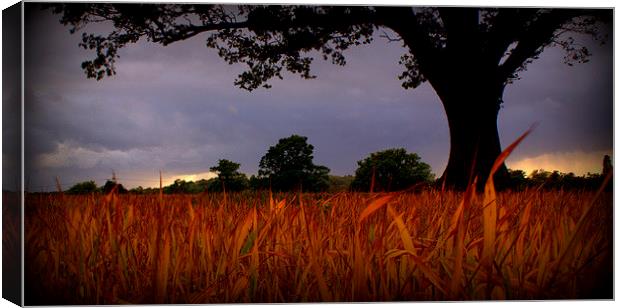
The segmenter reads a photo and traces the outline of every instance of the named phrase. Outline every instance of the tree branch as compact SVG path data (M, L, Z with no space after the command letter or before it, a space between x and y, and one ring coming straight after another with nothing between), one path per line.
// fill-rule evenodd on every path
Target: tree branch
M432 40L429 36L429 31L425 31L431 27L424 27L415 12L410 8L408 9L396 7L385 7L381 6L376 8L377 16L377 25L383 25L391 29L399 35L412 54L416 59L416 64L423 76L423 79L428 79L432 84L441 73L441 58L443 54L442 48L438 47L437 40ZM433 85L438 87L438 84Z
M557 30L564 24L568 22L572 19L584 14L583 10L557 9L553 10L539 12L538 17L519 34L515 38L518 43L514 50L504 63L499 68L499 73L501 78L508 80L515 77L515 73L526 65L527 61L537 57L547 45L549 45L557 34Z
M514 25L524 25L535 16L539 9L522 8L514 9L501 8L497 10L497 14L488 22L489 26L489 29L486 35L487 45L487 53L491 61L496 65L500 62L510 45L516 41L520 28Z
M480 37L479 20L479 9L475 8L465 8L443 7L438 9L446 32L448 43L449 41L447 48L455 51L461 53L465 51L480 47L479 41Z

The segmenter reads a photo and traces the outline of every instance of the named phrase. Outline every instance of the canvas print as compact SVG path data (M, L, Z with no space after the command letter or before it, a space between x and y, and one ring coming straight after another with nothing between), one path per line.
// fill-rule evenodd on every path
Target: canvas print
M467 7L185 4L147 3L65 3L25 2L24 7L24 234L24 300L26 305L75 305L263 303L613 299L613 8Z

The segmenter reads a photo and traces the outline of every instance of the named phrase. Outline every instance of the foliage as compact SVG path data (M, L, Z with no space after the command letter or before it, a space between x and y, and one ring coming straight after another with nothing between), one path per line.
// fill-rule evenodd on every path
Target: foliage
M96 51L96 58L81 64L88 77L98 79L115 74L115 61L119 56L117 50L144 37L150 41L164 45L187 39L205 32L210 33L206 46L218 49L218 54L229 63L244 63L248 68L234 83L241 87L250 90L263 86L269 87L268 80L281 77L283 69L307 78L313 78L309 68L314 58L304 55L315 50L335 64L342 65L346 63L343 52L350 47L370 43L377 28L388 28L396 33L393 39L383 32L386 39L401 41L409 50L399 61L406 69L399 77L406 88L418 86L422 82L439 74L446 61L454 56L449 48L462 48L462 40L476 40L466 46L485 53L490 63L501 63L499 73L506 79L518 78L516 74L541 53L544 46L555 45L564 48L567 53L565 59L568 63L585 62L590 54L585 47L576 45L572 36L560 36L566 33L584 33L605 41L601 34L599 20L610 22L610 10L571 9L499 8L374 7L249 5L245 6L153 4L63 4L45 5L57 14L62 14L61 22L72 27L71 32L78 32L88 23L112 22L116 29L106 36L84 33L80 47ZM477 38L463 37L468 34L478 34ZM508 53L506 61L499 61ZM448 41L455 41L452 47Z
M146 189L141 186L140 186L133 188L129 189L129 193L134 194L143 194L147 193L147 189Z
M253 190L269 190L270 188L270 183L269 178L259 177L260 176L251 175L250 179L249 180L249 188Z
M354 178L354 176L349 175L341 176L333 175L329 175L329 185L328 192L332 193L337 192L349 191L351 187L351 183L353 182Z
M527 185L528 187L528 180L526 177L526 173L522 170L516 170L508 169L509 177L508 181L505 186L508 188L515 190L523 190Z
M606 175L613 172L613 167L611 163L611 159L609 155L604 155L603 161L603 165L602 174L605 175Z
M219 173L217 179L213 179L209 182L208 187L208 191L240 191L248 188L249 184L246 175L239 172L238 171L240 164L224 159L218 160L218 165L210 168L210 171Z
M573 172L563 173L556 170L551 172L543 169L538 169L531 172L531 173L524 181L525 185L529 187L538 188L549 190L555 190L559 189L566 190L597 190L602 184L604 179L604 175L589 173L583 176L576 176ZM521 189L524 187L517 187Z
M520 191L531 188L546 190L596 190L600 188L604 181L606 174L587 173L586 175L578 176L571 172L567 173L560 172L556 170L552 171L548 171L543 169L538 169L534 170L527 176L523 170L509 170L510 179L505 188L515 191ZM612 167L607 155L603 162L603 171L612 172ZM608 183L607 188L610 190L613 178Z
M120 193L124 193L129 192L124 188L122 184L117 183L117 181L113 179L114 180L107 180L105 184L100 189L103 193L107 194L115 190L115 192Z
M430 183L434 178L429 165L421 161L419 156L415 153L408 153L402 147L397 149L389 149L372 153L366 158L357 162L358 166L355 174L355 178L351 185L354 190L361 191L369 191L374 184L373 191L395 191L405 189L419 183Z
M90 180L92 181L87 181L75 184L71 188L66 191L69 194L79 194L94 193L99 191L99 189L94 181Z
M183 193L188 194L192 194L201 193L205 191L207 186L207 180L203 179L195 182L191 181L187 181L179 179L176 179L172 184L167 186L163 187L163 192L167 194L179 194Z
M328 175L329 171L328 167L314 165L313 160L313 152L314 146L307 142L307 137L297 135L293 135L289 137L280 139L276 145L270 147L265 155L261 158L259 166L259 178L268 179L271 189L275 191L287 191L299 189L306 191L323 191L327 189L329 181Z

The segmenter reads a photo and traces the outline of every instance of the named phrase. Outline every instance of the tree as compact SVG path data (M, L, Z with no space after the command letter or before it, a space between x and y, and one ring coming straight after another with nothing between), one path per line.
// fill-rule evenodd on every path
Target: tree
M95 182L91 180L92 181L87 181L75 184L68 190L67 191L68 194L82 194L98 192L98 188Z
M116 180L112 179L113 180L107 180L103 187L99 189L106 194L110 193L110 192L114 191L118 193L126 193L127 191L128 190L124 188L122 184L118 184Z
M603 161L602 177L604 178L610 174L614 175L613 174L613 167L611 161L611 159L609 155L605 155ZM608 192L609 191L613 190L613 177L607 184L605 188Z
M249 179L249 188L253 190L263 190L270 189L269 179L267 178L251 175Z
M186 193L188 189L189 183L184 180L179 179L175 179L173 183L167 186L163 187L163 192L167 194L177 194Z
M248 180L245 174L238 172L239 167L240 169L240 164L224 159L218 160L218 165L210 168L210 171L219 173L217 179L212 181L209 186L209 191L240 191L246 189L248 186Z
M314 165L313 160L313 145L307 143L307 137L297 135L293 135L289 137L280 139L276 145L269 148L267 152L261 159L259 165L259 178L268 179L273 190L280 191L287 191L301 189L308 191L323 191L327 189L329 181L328 175L329 171L328 167Z
M193 194L200 193L205 191L207 187L207 180L203 179L195 182L191 181L187 181L179 179L176 179L173 183L167 186L163 187L163 192L167 194Z
M583 190L596 190L600 189L604 179L604 176L600 174L596 174L588 173L584 176L576 176L573 172L563 173L556 170L551 172L540 169L538 170L534 170L526 180L527 186L539 189L539 188L547 190L576 190L574 189Z
M129 190L129 193L136 194L145 194L145 190L146 191L142 186L138 186L138 187L133 188Z
M613 172L613 167L611 161L611 159L609 155L604 155L603 162L602 175L605 176Z
M338 192L349 191L351 187L351 183L353 182L354 178L354 177L350 175L340 176L333 175L329 175L329 185L328 192L335 193L333 192Z
M527 182L526 174L525 171L521 170L516 170L508 169L509 177L507 187L517 191L521 191L521 190L525 189Z
M128 4L65 4L51 5L53 12L62 14L61 23L72 26L71 33L90 23L112 22L116 29L106 35L83 34L81 47L96 51L96 59L83 62L82 66L88 77L99 79L116 73L114 65L119 49L142 38L165 45L209 31L207 46L218 50L218 54L229 63L243 63L249 69L238 76L235 85L248 90L269 86L268 81L273 78L282 78L281 71L286 70L306 78L314 78L309 69L313 59L307 53L317 50L324 59L341 66L346 63L343 51L351 46L371 43L375 31L389 29L394 33L382 35L389 41L400 41L407 50L400 60L405 69L399 77L404 88L414 88L427 81L439 96L447 116L450 135L450 155L442 180L449 186L462 189L471 181L470 174L477 178L482 188L494 161L501 151L497 122L505 88L548 46L558 46L566 50L565 61L569 64L586 62L590 54L587 48L575 43L570 33L584 33L602 41L601 21L610 25L613 11L609 9L588 9L432 7L257 6ZM500 184L510 176L503 164L496 174L495 182Z
M419 156L414 153L408 153L402 147L397 149L389 149L373 153L366 158L357 162L358 166L354 179L351 185L354 190L363 191L393 191L405 189L419 183L430 183L434 178L429 165L421 161Z

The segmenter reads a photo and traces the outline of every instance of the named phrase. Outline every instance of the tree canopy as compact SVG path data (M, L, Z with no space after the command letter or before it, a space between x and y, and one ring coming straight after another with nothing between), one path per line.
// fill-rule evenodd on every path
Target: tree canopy
M87 181L78 183L74 185L66 191L69 194L77 194L94 193L99 191L99 190L95 182L95 181L90 180L92 181Z
M96 57L81 64L89 78L99 79L114 74L119 49L142 38L165 45L208 32L207 47L216 49L220 57L230 64L243 63L247 68L233 83L247 91L269 86L271 78L282 78L282 71L288 71L305 78L316 78L311 72L312 52L318 52L322 58L338 65L346 64L344 53L349 47L371 43L375 31L383 31L387 41L400 41L407 51L399 60L404 69L399 78L404 88L414 88L427 81L439 96L447 116L450 134L450 155L442 179L447 185L463 189L475 176L482 186L494 161L501 151L497 125L497 120L506 85L519 78L519 74L549 46L558 46L566 51L565 62L570 64L586 62L590 54L587 48L577 43L571 34L582 33L601 41L605 39L599 20L611 24L613 9L530 8L418 7L364 6L311 6L247 5L235 6L180 4L117 4L104 3L82 4L67 3L51 5L53 12L62 14L61 23L71 26L70 32L81 31L85 25L93 23L111 23L114 29L105 35L83 33L81 47L95 51ZM509 177L506 167L502 165L496 176L496 184Z
M187 181L179 179L176 179L173 183L167 186L163 187L163 192L167 194L192 194L201 193L205 191L207 187L207 180L199 180L195 182L193 181ZM158 190L153 191L157 192Z
M104 193L109 193L115 191L113 192L120 193L124 193L128 192L126 188L121 184L117 182L115 178L114 178L110 180L107 180L105 184L99 189Z
M351 185L353 190L364 191L393 191L407 189L418 183L430 183L434 180L434 176L429 165L421 161L420 157L415 153L409 153L403 148L389 149L373 153L364 159L357 162L358 167L355 173L355 177Z
M246 189L248 186L248 180L245 174L238 172L239 167L240 169L240 164L231 161L226 159L220 159L217 165L210 168L210 171L218 173L218 177L212 181L209 185L209 191L240 191Z
M285 191L301 189L305 191L322 191L327 189L329 182L328 174L329 170L327 167L314 165L313 160L313 152L314 146L307 142L307 137L296 135L291 135L290 137L280 139L276 145L270 147L265 155L261 158L258 173L259 177L269 181L271 189L278 191Z

